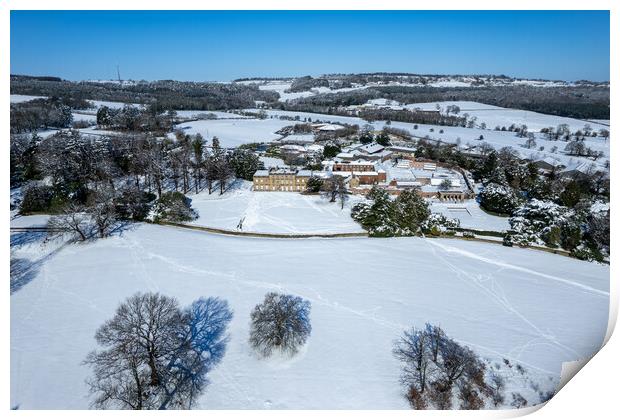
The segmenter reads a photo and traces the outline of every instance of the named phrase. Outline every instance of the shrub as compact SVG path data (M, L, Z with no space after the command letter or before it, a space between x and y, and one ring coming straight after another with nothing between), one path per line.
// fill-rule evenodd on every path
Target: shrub
M378 237L409 236L417 234L431 213L426 202L415 190L405 190L393 201L384 188L373 187L367 197L372 203L358 203L352 208L351 216L369 232L369 236Z
M306 186L306 191L310 193L316 193L320 192L324 182L323 179L317 176L310 176L308 180Z
M154 222L166 221L173 222L181 222L193 220L198 217L197 213L191 207L191 199L179 192L165 192L154 206L151 217Z
M50 186L31 183L24 187L22 200L20 206L20 213L24 214L40 212L54 212L63 207L67 199L64 195L58 193L58 192L54 187Z
M488 183L480 194L480 203L483 208L489 211L505 215L510 215L518 207L521 202L520 198L515 193L513 189L507 186L494 183Z

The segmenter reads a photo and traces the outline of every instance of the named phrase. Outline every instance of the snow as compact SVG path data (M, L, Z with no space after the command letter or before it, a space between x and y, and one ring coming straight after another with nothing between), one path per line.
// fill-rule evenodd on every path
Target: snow
M396 238L386 239L355 238L290 240L232 237L145 224L136 226L121 235L90 243L65 246L45 258L32 280L11 296L11 405L26 409L86 409L90 403L85 382L91 370L80 362L95 348L94 331L111 316L120 302L137 291L155 291L178 298L184 306L200 296L218 296L228 300L234 312L228 349L222 363L210 375L210 384L198 402L199 408L212 409L408 409L399 384L400 365L391 354L393 342L406 328L430 322L440 325L451 337L498 363L504 357L523 365L533 376L558 378L562 362L586 357L599 349L607 327L609 300L609 267L536 251L451 239ZM268 291L293 293L311 301L312 335L300 354L289 360L260 360L248 346L249 313ZM43 245L33 242L13 251L18 256Z
M21 95L17 94L11 94L10 97L10 103L18 103L27 102L36 99L43 99L47 97L42 96Z
M584 125L588 124L596 131L608 128L609 125L599 124L595 121L588 121L577 119L544 114L536 112L517 109L504 108L471 101L441 101L443 102L418 103L403 105L409 109L436 110L436 105L439 105L443 113L449 105L455 105L460 107L460 113L456 116L463 116L466 112L470 117L477 117L476 124L478 126L484 122L488 129L492 130L497 126L508 128L512 123L519 126L525 124L529 131L539 131L543 128L552 127L555 129L559 124L567 124L572 132L583 129Z
M21 215L14 218L10 220L10 228L37 227L42 227L46 226L48 221L50 217L49 215L33 215L21 216Z
M219 119L245 119L250 117L248 117L230 112L220 111L191 110L176 110L177 117L182 118L196 118L202 115L211 114L215 115Z
M92 103L94 107L98 109L98 108L105 106L111 109L120 109L124 107L126 105L130 105L138 107L142 107L144 105L133 103L116 102L110 101L89 100L88 102Z
M286 166L283 160L279 158L272 157L266 156L260 156L259 158L262 163L264 164L265 168L280 167L284 167Z
M241 218L244 218L243 225L243 232L282 233L336 233L365 232L350 216L350 206L362 198L353 196L341 211L339 203L331 203L317 195L304 195L293 192L256 192L251 190L252 183L247 181L237 184L233 190L219 196L219 189L210 195L206 192L188 196L192 199L192 207L198 211L199 218L189 223L196 225L235 230Z
M76 112L72 112L73 120L74 122L79 121L87 121L92 124L95 125L97 121L97 119L96 115L83 113Z
M480 208L479 204L474 200L467 200L455 203L433 200L430 204L430 208L433 213L438 213L442 214L448 218L455 218L460 220L460 227L464 228L480 230L488 230L500 232L507 231L510 227L507 217L501 217L489 214Z
M236 147L243 144L256 142L260 143L273 141L283 136L274 133L287 125L291 125L292 121L287 121L276 119L263 119L229 120L220 119L216 120L204 120L194 121L177 125L174 129L181 129L187 134L194 135L199 133L206 139L210 141L215 135L218 138L222 147Z
M277 92L280 96L279 101L284 102L294 99L311 96L315 95L315 93L310 91L302 92L284 92L291 88L291 82L277 82L268 82L267 84L258 86L260 90L269 90Z

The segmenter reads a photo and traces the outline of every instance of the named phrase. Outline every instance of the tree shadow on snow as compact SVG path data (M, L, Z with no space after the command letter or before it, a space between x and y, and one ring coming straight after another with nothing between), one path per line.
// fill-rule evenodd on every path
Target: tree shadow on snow
M46 232L21 232L17 233L12 233L10 236L10 248L19 247L39 242L43 242L46 238L47 234Z
M20 290L24 286L32 281L38 273L44 257L37 261L32 261L25 258L11 258L10 263L10 289L11 295Z

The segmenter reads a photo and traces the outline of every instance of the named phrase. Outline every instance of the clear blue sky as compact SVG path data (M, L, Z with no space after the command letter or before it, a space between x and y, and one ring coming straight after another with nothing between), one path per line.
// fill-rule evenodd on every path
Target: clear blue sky
M94 11L57 12L53 11L11 11L11 74L52 75L72 80L116 78L116 65L120 65L122 79L229 80L241 77L318 75L323 73L398 72L449 74L503 74L520 77L571 80L586 79L600 81L609 79L610 63L609 13L576 11L498 11L494 12L458 11L415 11L411 12L355 11L170 12L166 11L138 12Z

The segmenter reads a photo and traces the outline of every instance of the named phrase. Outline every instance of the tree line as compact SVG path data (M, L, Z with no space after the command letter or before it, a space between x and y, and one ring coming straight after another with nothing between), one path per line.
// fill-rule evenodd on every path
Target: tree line
M352 105L361 105L372 99L387 98L404 104L446 101L473 101L503 107L521 109L560 116L584 119L610 119L610 99L609 86L598 86L584 85L553 87L539 87L523 85L517 86L446 87L404 86L377 86L345 92L327 93L288 101L281 106L286 110L333 114L337 108L342 108Z
M192 136L177 131L175 140L144 134L122 135L99 137L84 135L75 130L66 130L45 138L35 135L11 135L11 184L22 187L20 212L24 214L41 212L56 215L51 222L54 231L67 230L75 233L78 239L85 240L95 236L107 236L124 223L145 220L148 216L154 221L164 220L177 221L189 220L196 217L186 196L190 191L197 192L205 190L210 194L217 190L222 195L235 177L249 179L260 166L259 158L249 150L239 149L232 152L221 147L217 138L213 138L209 145L199 134Z
M271 91L260 90L257 86L240 84L193 82L185 82L166 80L148 82L143 81L132 84L120 84L85 82L74 82L63 80L43 80L18 76L11 76L11 93L16 94L81 98L85 99L150 105L156 111L163 112L170 109L183 110L213 110L232 109L253 107L256 100L271 102L277 101L279 97L278 93Z

